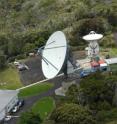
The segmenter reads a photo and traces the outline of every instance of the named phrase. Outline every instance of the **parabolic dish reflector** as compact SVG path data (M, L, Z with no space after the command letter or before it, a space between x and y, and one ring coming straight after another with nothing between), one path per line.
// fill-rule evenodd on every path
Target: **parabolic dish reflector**
M83 39L87 41L92 41L99 40L104 36L102 34L98 34L93 31L92 30L89 34L84 36Z
M63 66L64 62L66 58L67 49L67 45L66 38L63 32L59 31L58 31L54 33L53 33L48 40L43 51L42 56L43 60L42 58L42 70L45 77L49 79L53 78L58 75L58 74L61 70Z

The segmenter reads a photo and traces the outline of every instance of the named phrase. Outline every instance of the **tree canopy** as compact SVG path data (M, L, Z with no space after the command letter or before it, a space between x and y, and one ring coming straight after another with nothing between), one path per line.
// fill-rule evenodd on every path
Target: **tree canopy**
M102 73L98 71L98 72L95 73L81 79L80 84L74 84L69 87L67 92L66 93L66 98L60 102L58 103L56 108L52 113L49 119L50 119L50 123L52 121L53 124L86 124L90 123L95 124L96 122L100 124L101 123L106 124L106 122L112 120L116 119L117 111L116 107L117 99L116 88L117 90L117 79L116 74Z
M92 114L88 109L77 104L69 103L69 104L67 103L65 104L64 104L60 106L57 107L52 113L50 117L50 119L54 120L56 124L61 124L59 123L64 124L96 124L95 120L93 118Z
M79 1L73 0L1 0L0 3L0 50L3 50L4 54L9 58L16 56L20 54L22 55L34 50L35 46L37 48L41 46L46 42L48 38L51 33L57 30L61 30L64 31L71 44L80 48L83 48L84 42L81 38L81 37L86 34L90 32L88 31L94 30L99 33L104 33L106 37L106 35L110 34L111 35L117 28L117 22L116 24L117 16L117 1L115 0L105 0L103 1L99 0L93 1L95 0L77 0ZM114 42L110 42L110 40L113 41L113 37L109 37L109 41L107 38L104 39L102 46L108 43L107 48L112 43L114 47Z
M42 121L39 115L39 113L37 113L37 114L31 111L26 111L28 112L24 112L21 116L19 122L19 124L41 124Z

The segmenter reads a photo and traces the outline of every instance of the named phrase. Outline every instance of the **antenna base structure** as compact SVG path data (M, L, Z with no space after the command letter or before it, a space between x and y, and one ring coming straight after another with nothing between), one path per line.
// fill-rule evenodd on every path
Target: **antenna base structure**
M75 69L77 69L78 68L77 63L74 58L73 55L73 54L69 45L67 45L67 52L66 59L64 64L63 69L62 69L66 79L68 78L68 74L71 73L73 73Z
M68 89L71 85L76 84L76 82L75 81L71 81L69 82L62 82L62 86L59 88L55 90L55 94L59 96L65 96Z

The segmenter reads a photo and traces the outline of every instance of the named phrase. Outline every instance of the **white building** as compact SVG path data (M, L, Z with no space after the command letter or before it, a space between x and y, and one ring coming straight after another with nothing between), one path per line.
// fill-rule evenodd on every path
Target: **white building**
M11 110L18 101L18 91L14 90L0 90L0 121L5 117L7 113Z
M111 64L117 64L117 58L111 58L109 59L105 59L106 63L110 65Z

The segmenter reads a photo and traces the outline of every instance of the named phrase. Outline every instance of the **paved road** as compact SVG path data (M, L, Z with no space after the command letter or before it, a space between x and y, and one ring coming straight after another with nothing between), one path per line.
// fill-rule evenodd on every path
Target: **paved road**
M54 87L48 91L44 93L42 93L38 95L27 98L25 98L25 103L23 107L19 112L14 115L16 116L20 116L22 112L24 112L28 110L30 109L28 108L31 108L33 104L40 100L40 99L44 97L53 96L55 93L55 89L59 88L60 87L62 82L65 81L73 81L75 79L77 82L78 84L79 80L77 77L77 79L74 77L70 77L70 78L66 80L67 79L64 79L63 75L62 77L58 77L49 81L52 83L54 83ZM11 122L10 120L8 124L17 124L18 118L15 118L11 119Z

